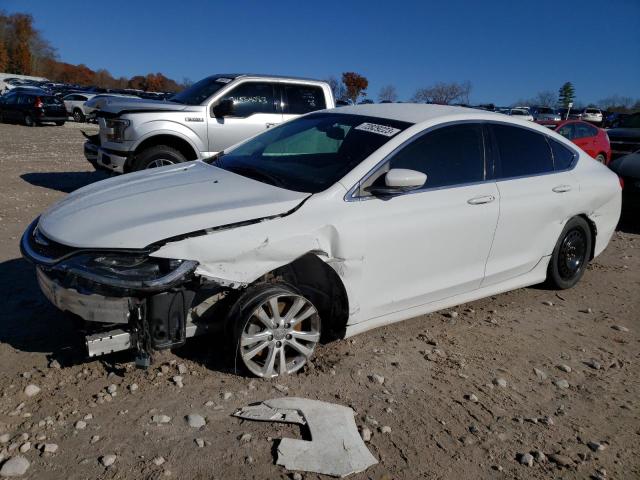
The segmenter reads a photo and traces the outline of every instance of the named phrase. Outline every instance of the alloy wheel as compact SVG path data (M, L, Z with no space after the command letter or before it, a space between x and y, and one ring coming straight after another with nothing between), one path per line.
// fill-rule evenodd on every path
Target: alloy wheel
M152 161L146 166L147 169L154 168L171 165L175 165L173 164L176 163L171 160L167 159L156 159Z
M299 295L290 294L288 295L275 295L270 297L257 307L245 324L241 334L239 347L241 360L249 370L258 377L269 378L291 374L303 367L311 356L320 339L320 318L315 307L305 298Z

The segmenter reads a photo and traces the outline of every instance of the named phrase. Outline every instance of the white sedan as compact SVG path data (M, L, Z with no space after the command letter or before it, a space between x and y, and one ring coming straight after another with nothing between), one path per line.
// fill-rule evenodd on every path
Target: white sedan
M40 216L25 233L20 244L25 257L35 263L41 290L54 304L104 328L86 339L90 356L133 347L143 365L151 351L183 344L186 338L219 327L228 335L232 363L262 378L295 373L308 362L321 338L347 337L374 328L499 293L544 282L561 290L577 284L589 262L606 248L619 219L622 192L616 175L558 134L533 123L478 110L434 105L384 104L345 107L309 114L258 135L210 159L138 172L92 184L73 193Z

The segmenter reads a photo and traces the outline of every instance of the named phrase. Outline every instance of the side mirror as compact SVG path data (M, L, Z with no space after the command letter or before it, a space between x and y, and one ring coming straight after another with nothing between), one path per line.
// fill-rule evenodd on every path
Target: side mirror
M424 186L427 180L427 175L418 171L407 169L390 169L385 176L385 186L381 186L371 185L364 190L374 195L386 196L418 189Z
M212 107L212 114L217 118L221 118L227 116L233 115L234 111L234 103L232 99L224 99Z

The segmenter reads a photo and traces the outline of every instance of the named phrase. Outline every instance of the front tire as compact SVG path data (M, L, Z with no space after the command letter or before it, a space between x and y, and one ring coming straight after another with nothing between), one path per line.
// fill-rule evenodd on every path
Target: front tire
M586 220L581 217L575 217L568 221L553 251L548 268L547 277L547 282L552 288L561 289L566 289L571 288L576 285L583 275L589 261L591 252L593 239L590 228Z
M300 370L311 358L320 340L321 330L321 319L315 306L292 286L282 282L259 284L246 290L238 299L230 311L228 319L227 330L231 338L230 344L234 347L234 356L236 370L240 368L258 377L271 378L292 374Z
M159 145L147 149L137 155L134 162L132 171L144 170L145 169L177 164L187 161L184 155L174 148L164 145Z
M30 114L25 114L24 119L23 121L25 125L29 127L33 127L36 126L36 123L33 118Z

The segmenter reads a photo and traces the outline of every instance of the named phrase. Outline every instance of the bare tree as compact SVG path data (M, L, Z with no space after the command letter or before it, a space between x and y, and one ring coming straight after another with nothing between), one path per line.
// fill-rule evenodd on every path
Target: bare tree
M558 98L555 92L548 90L538 92L538 93L533 99L534 105L548 107L553 107L558 103Z
M335 100L340 100L344 101L347 100L347 94L346 89L343 83L334 76L330 76L325 80L329 85L332 91Z
M454 82L450 83L446 83L440 82L430 87L418 89L411 100L418 103L430 103L446 105L456 102L461 103L468 104L470 100L471 86L471 82L458 83Z
M635 101L630 97L617 95L613 95L604 99L603 99L598 102L601 108L608 110L614 110L627 111L631 109Z
M381 102L396 102L398 97L395 86L390 84L382 87L378 95L378 100Z

